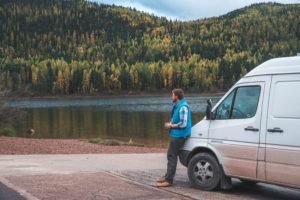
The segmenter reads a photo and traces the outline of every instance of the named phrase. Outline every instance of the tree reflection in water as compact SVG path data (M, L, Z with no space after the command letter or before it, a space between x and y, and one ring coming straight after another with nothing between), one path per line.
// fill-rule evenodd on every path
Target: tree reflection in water
M26 130L32 127L37 131L34 137L39 138L112 138L127 141L131 139L136 143L143 144L147 146L162 147L167 147L169 136L168 130L164 129L164 123L170 120L170 113L164 112L151 112L147 111L143 112L111 111L100 109L94 106L72 107L28 108L26 117L15 126L18 136L23 137L27 137ZM192 122L194 124L202 119L204 115L203 113L192 113Z

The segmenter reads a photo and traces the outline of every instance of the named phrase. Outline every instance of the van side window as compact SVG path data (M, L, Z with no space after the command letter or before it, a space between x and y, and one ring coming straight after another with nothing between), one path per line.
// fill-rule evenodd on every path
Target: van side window
M250 118L254 116L256 112L259 98L260 94L260 87L258 86L254 86L252 87L242 87L238 88L235 97L233 109L231 118L233 119L237 119Z
M216 115L216 119L229 119L230 117L231 107L232 109L232 103L235 92L235 90L231 92L219 106L217 109Z
M239 119L250 118L254 116L256 112L260 94L260 86L247 86L243 87L239 87L232 91L218 107L216 113L216 119Z

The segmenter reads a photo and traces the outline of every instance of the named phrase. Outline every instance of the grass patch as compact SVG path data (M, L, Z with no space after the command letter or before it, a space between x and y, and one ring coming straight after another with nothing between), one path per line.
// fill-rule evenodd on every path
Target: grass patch
M100 142L100 139L96 138L92 139L87 140L89 141L87 142L92 143L96 144Z
M0 130L0 136L3 136L16 137L16 134L14 130L10 128L4 128Z
M142 144L134 143L131 139L127 142L122 141L114 139L108 139L92 138L94 139L89 139L88 142L91 143L98 144L102 144L112 146L138 146L143 147L144 145Z

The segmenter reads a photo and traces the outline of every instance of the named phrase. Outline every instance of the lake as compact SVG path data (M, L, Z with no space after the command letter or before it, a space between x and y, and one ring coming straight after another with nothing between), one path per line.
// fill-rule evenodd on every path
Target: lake
M133 142L143 144L150 147L167 147L169 138L169 132L164 127L164 123L170 121L170 113L172 105L171 101L171 97L156 97L94 97L53 99L54 98L44 99L17 100L8 102L6 106L21 107L26 111L25 117L20 121L16 123L14 127L19 137L29 137L26 133L28 129L33 128L36 132L33 138L64 138L84 139L91 138L118 139L124 141L132 140ZM192 112L192 126L203 118L206 107L206 100L211 98L214 104L222 97L218 95L185 96Z

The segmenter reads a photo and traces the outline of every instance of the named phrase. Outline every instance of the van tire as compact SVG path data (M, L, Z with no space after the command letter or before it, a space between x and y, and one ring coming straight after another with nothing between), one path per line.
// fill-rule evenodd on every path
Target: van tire
M188 175L190 182L193 186L194 187L203 190L209 191L217 189L220 183L221 172L222 173L218 163L215 157L212 155L208 153L199 153L195 155L194 155L189 162L188 167Z

